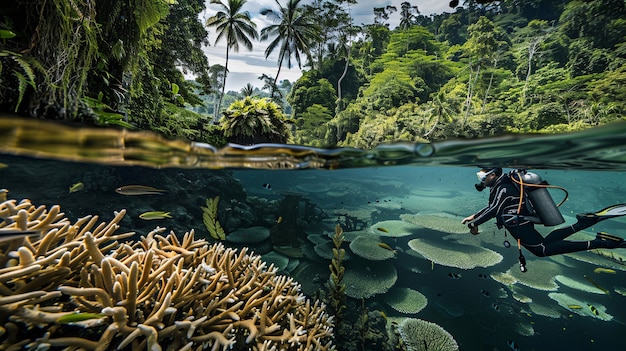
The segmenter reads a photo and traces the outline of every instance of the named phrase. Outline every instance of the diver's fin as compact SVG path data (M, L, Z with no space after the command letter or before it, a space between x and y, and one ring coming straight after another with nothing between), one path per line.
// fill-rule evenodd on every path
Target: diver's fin
M596 233L596 238L590 243L596 248L605 248L612 249L620 247L626 247L626 242L623 238L619 237L603 232Z
M611 218L622 216L626 215L626 204L622 203L623 204L618 204L607 207L599 211L591 213L587 213L579 214L575 217L580 218L594 218L598 220L598 221Z
M605 232L598 232L596 235L596 239L606 241L624 242L624 239L620 237L609 234Z

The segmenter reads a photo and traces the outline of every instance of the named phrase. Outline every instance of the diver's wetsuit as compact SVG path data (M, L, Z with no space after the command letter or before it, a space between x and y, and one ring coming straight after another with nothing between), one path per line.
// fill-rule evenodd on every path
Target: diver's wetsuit
M599 220L592 218L579 218L578 222L566 227L556 229L544 238L534 227L534 223L523 216L532 216L526 204L526 196L522 198L520 217L515 216L520 205L520 191L517 186L511 179L508 174L502 174L490 188L489 205L475 214L472 221L475 226L482 224L495 217L499 228L503 226L513 237L520 240L521 245L537 256L549 256L598 248L607 247L603 243L596 241L562 241L566 238L576 232L594 225Z

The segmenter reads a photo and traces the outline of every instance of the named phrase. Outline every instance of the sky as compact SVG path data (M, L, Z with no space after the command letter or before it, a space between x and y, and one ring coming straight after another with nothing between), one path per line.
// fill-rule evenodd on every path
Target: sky
M249 51L242 46L238 53L231 49L229 53L228 74L226 84L226 91L239 91L248 83L261 89L263 82L257 78L264 73L274 78L278 70L278 48L266 60L264 52L270 40L262 42L253 41L253 50ZM399 19L400 4L406 0L362 0L350 8L355 25L374 23L373 7L395 6L399 10L390 16L389 22L392 29L398 25ZM261 9L268 8L278 10L275 0L248 0L243 9L249 13L259 32L272 23L260 14ZM224 65L226 50L225 40L215 43L216 35L214 27L208 28L210 47L203 48L211 66L217 64ZM422 15L429 15L435 13L450 12L454 11L449 7L449 0L408 0L410 4L417 7ZM284 64L278 77L279 81L287 79L293 83L302 75L295 60L291 60L294 66L290 69ZM206 11L199 16L204 23L219 10L221 6L210 4L210 0L206 0ZM284 6L287 0L277 0ZM307 0L303 0L303 3L311 3ZM228 0L222 0L225 4Z

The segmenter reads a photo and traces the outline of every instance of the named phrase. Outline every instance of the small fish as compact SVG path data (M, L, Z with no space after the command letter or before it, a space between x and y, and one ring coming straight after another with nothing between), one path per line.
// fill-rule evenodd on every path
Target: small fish
M489 292L485 290L481 290L481 294L486 297L490 297L490 293Z
M482 273L481 273L477 276L482 279L487 279L488 277L488 276Z
M582 276L598 289L602 291L607 295L610 295L610 291L609 291L601 286L596 282L592 279L586 275Z
M568 305L568 308L573 309L582 309L582 306L578 305Z
M616 274L616 272L615 270L606 268L599 267L594 269L594 273L599 274L599 273Z
M516 343L512 340L509 340L508 339L507 344L509 347L511 349L515 351L520 351L520 350Z
M73 184L69 189L69 193L73 193L82 190L84 188L84 184L81 182L80 182Z
M41 235L41 231L37 230L29 230L23 231L18 229L6 228L0 228L0 243L8 242L26 237L38 237Z
M8 165L4 163L0 163L0 169L7 168L8 166Z
M386 321L388 317L387 316L385 312L383 311L379 311L382 317L383 317Z
M589 307L592 313L597 316L598 314L599 316L599 311L592 305L588 304Z
M99 319L105 317L106 317L106 315L98 313L71 313L58 318L57 318L56 322L62 324L66 324L83 321L93 319Z
M379 242L378 245L380 247L387 250L392 251L395 253L397 251L395 250L387 244L383 242Z
M271 190L272 188L271 184L267 183L263 183L265 184L262 184L262 187L268 190Z
M139 215L140 218L146 220L155 220L159 219L172 218L170 214L170 212L156 211L149 211L151 212L146 212Z
M387 228L380 227L375 228L379 231L386 233L389 233L389 230L385 229Z
M126 185L128 186L123 186L116 189L115 191L119 194L131 196L134 195L155 195L153 194L161 195L167 192L166 190L158 189L149 186L137 185Z
M492 309L493 309L498 312L500 311L499 306L495 303L494 303L491 305Z
M448 277L450 277L452 279L459 279L463 276L461 274L453 273L455 272L450 272L449 274L448 272Z
M279 216L276 221L277 224L279 224L283 221L283 217L281 216Z
M431 271L434 270L434 261L431 261Z

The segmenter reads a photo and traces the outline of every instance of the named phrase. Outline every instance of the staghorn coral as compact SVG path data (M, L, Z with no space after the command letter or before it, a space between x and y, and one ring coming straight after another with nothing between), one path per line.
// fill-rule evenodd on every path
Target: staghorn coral
M13 221L5 221L0 229L41 231L37 239L25 238L0 243L0 342L4 349L46 349L51 347L69 350L179 350L335 350L332 339L333 320L325 311L325 306L318 301L312 302L300 293L300 286L289 277L275 275L276 269L245 250L226 249L220 242L210 246L203 240L194 240L193 230L180 239L173 233L163 236L164 228L157 228L136 242L126 240L135 233L115 234L126 211L121 211L108 223L99 223L99 216L88 216L71 223L55 205L48 210L43 206L34 207L28 200L0 202L0 215Z

